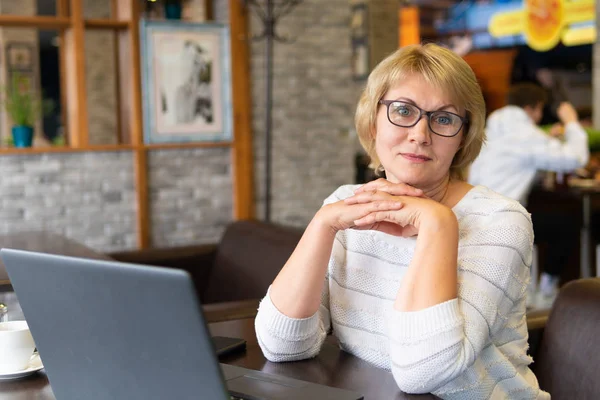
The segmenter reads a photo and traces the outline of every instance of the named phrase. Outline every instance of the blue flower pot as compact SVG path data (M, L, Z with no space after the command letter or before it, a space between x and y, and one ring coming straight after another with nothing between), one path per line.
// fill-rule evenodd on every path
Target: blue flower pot
M175 20L180 20L182 15L182 7L181 3L177 2L167 2L164 6L165 15L166 19Z
M33 127L29 126L12 126L12 135L15 148L16 147L30 147L32 146L34 131Z

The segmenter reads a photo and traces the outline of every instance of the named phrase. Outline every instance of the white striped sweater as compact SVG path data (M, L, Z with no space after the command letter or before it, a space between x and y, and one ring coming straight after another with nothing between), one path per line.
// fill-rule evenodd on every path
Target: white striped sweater
M415 312L398 312L393 306L400 283L413 257L417 238L396 237L376 231L349 230L337 232L325 281L320 309L314 316L304 319L295 319L285 316L273 305L268 293L261 302L255 325L258 340L266 359L276 362L300 360L316 356L331 326L342 349L381 368L391 371L400 389L408 393L432 393L444 399L550 399L549 394L540 390L536 378L528 366L533 361L527 354L526 293L532 256L533 234L530 216L518 202L502 196L482 186L476 186L453 208L459 224L458 275L458 298ZM328 204L351 196L358 186L345 185L324 201Z

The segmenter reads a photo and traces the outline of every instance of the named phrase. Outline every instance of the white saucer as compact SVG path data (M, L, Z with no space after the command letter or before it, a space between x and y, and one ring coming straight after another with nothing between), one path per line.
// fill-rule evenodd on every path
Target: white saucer
M28 376L42 369L43 369L43 365L38 353L32 355L27 369L11 372L0 373L0 381L16 379Z

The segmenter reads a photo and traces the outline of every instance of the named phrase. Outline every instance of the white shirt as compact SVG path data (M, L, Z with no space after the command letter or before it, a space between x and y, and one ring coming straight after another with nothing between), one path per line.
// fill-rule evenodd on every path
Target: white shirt
M539 389L537 379L528 366L532 360L527 354L526 293L532 256L533 234L530 216L521 205L482 186L470 190L453 209L459 224L458 271L458 298L419 311L401 312L394 309L393 305L403 278L414 255L417 238L401 238L377 231L347 230L337 232L324 283L320 307L315 315L304 319L289 318L275 307L268 292L262 301L255 322L257 339L266 359L277 362L306 359L317 355L331 326L342 349L381 368L390 371L401 390L410 393L432 393L444 399L470 400L489 399L530 399L549 400L550 396ZM341 186L324 203L331 203L351 196L358 186Z
M537 171L542 170L561 172L570 172L587 164L589 157L588 135L577 121L565 125L565 142L561 141L548 135L535 124L522 108L515 106L506 106L494 112L488 117L486 130L487 140L479 156L471 166L469 174L469 183L476 185L482 185L508 197L518 200L521 204L525 205Z

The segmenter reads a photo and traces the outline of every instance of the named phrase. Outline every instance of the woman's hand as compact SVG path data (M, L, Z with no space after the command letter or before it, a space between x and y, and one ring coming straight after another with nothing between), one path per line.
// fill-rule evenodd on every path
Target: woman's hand
M393 183L383 178L379 178L379 179L369 182L363 185L356 190L355 194L366 192L380 191L388 193L395 196L406 196L421 197L426 198L422 190L409 185L404 183Z
M420 230L424 225L428 227L435 227L445 223L446 218L456 220L455 216L449 208L435 201L423 197L405 196L396 196L384 191L362 191L343 201L348 205L359 205L369 204L376 202L401 203L396 209L380 210L376 210L371 212L359 219L353 221L356 229L375 229L393 235L407 237L417 235Z
M354 222L374 212L382 212L398 210L402 207L402 203L394 199L388 199L380 198L367 203L356 204L351 204L341 201L324 206L317 212L316 217L320 222L331 229L333 233L342 230L352 228L365 230L374 229L371 225L367 224L357 227ZM376 190L389 191L398 196L424 196L421 190L405 184L395 184L381 178L363 185L354 192L361 193L366 190L371 192Z
M334 235L338 231L356 227L355 221L359 220L372 213L396 211L402 208L402 203L397 201L390 201L383 199L374 199L371 202L348 204L343 200L323 206L317 213L315 217L320 223L330 229ZM367 224L363 224L359 229L371 229L371 225Z

